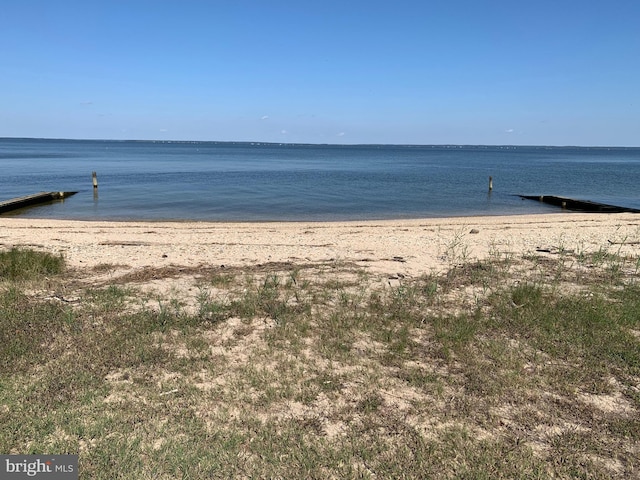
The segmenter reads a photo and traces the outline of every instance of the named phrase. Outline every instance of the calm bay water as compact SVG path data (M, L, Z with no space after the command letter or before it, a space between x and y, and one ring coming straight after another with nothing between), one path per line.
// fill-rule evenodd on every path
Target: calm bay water
M21 210L11 214L32 218L170 220L260 220L349 220L476 215L491 215L557 212L561 210L532 201L523 201L517 195L558 195L640 208L640 148L502 147L478 146L370 146L291 145L202 142L142 142L0 139L0 200L43 191L79 191L63 202ZM91 171L98 172L99 189L96 197L91 182ZM488 193L488 176L493 176L494 192Z

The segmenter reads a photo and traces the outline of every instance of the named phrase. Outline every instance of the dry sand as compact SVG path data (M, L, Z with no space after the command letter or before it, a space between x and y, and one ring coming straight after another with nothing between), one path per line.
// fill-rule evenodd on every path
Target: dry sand
M538 251L566 249L578 252L592 252L600 249L637 255L640 247L640 214L599 214L557 213L559 214L375 221L270 223L160 222L117 222L0 218L0 248L25 246L63 254L69 265L78 268L109 264L135 269L144 267L183 266L240 266L276 262L306 263L310 262L345 261L363 265L373 273L414 276L442 271L461 261L485 258L493 252L520 254Z

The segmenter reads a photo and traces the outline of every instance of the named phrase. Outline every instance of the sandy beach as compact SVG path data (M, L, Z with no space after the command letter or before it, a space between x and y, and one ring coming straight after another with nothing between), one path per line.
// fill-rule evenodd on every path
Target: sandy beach
M117 222L0 218L0 248L29 247L63 254L69 266L79 268L101 265L115 265L129 269L169 266L245 266L273 262L299 263L337 261L349 262L363 266L375 273L413 276L445 270L457 262L484 258L493 253L554 252L562 249L586 253L614 247L618 253L636 253L640 247L640 214L597 214L559 213L544 215L474 217L373 221L305 223Z

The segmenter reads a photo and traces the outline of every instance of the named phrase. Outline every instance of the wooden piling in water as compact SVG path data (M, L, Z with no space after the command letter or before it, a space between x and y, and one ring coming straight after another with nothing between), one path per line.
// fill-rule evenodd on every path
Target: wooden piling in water
M92 178L93 188L96 189L98 188L97 174L94 170L92 173Z
M492 191L493 189L493 181L492 176L489 176L489 191Z

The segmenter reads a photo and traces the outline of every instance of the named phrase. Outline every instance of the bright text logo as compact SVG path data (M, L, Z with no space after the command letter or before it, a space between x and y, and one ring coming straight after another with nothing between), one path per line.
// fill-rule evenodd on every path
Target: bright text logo
M0 455L0 478L10 480L40 478L48 480L78 480L78 455Z

